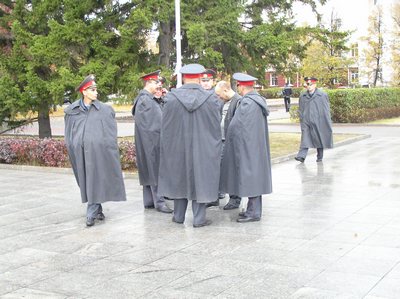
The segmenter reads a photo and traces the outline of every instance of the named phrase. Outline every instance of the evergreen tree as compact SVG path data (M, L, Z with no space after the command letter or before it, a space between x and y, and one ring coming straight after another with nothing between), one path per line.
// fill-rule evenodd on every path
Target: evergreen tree
M96 74L101 99L112 93L127 93L132 88L130 82L138 78L138 74L147 64L149 57L145 46L147 34L152 26L151 20L131 3L121 5L116 1L74 0L35 0L29 1L17 0L12 11L10 28L12 35L12 44L10 53L2 52L0 58L0 69L3 74L0 83L0 96L1 106L7 106L12 118L18 112L34 111L38 113L39 129L39 138L51 137L49 113L55 104L62 104L64 97L70 97L72 101L78 96L73 90L88 73Z

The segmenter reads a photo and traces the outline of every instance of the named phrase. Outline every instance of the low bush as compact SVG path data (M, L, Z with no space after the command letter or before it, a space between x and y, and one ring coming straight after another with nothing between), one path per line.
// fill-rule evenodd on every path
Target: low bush
M70 167L70 164L68 155L64 140L52 139L24 138L0 138L0 163L27 165L41 166L62 167ZM134 144L128 141L119 142L121 162L121 166L123 170L134 170L136 167L136 154Z
M367 89L362 88L358 89L346 89L324 90L328 95L330 100L330 106L332 121L336 123L359 123L368 122L381 119L396 117L400 116L400 88L375 88ZM293 105L290 112L290 116L292 120L298 119L298 109Z
M360 123L375 120L400 116L400 88L373 88L369 89L364 89L326 90L330 99L331 112L333 122L342 123Z

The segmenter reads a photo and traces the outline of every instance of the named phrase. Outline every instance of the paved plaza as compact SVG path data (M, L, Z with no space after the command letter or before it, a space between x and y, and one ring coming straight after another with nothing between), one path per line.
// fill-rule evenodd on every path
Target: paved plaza
M135 175L127 175L125 179L128 201L123 203L104 203L106 221L88 229L85 225L85 206L80 203L79 191L72 173L67 170L0 165L0 298L295 298L400 298L400 127L335 127L334 131L359 132L365 130L372 137L327 151L323 163L315 163L315 153L310 153L304 165L292 160L272 165L274 194L264 196L262 221L242 224L236 222L238 210L225 211L221 208L209 208L207 217L213 220L211 227L193 228L190 207L184 225L173 223L170 215L143 209L141 188Z

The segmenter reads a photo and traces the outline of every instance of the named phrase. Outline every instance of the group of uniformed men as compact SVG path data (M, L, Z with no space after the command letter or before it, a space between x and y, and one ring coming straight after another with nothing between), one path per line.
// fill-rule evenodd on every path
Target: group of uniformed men
M223 209L228 211L239 207L242 197L248 197L247 211L238 213L237 223L259 221L262 215L262 195L272 193L271 166L267 117L269 113L266 101L253 87L258 78L242 73L234 73L233 78L237 83L237 94L227 81L219 81L213 90L215 72L197 64L188 64L179 70L183 77L183 86L167 92L158 71L142 76L144 87L134 101L132 112L135 122L135 136L136 158L140 183L143 187L143 201L145 209L155 208L158 212L173 213L172 222L184 224L188 201L191 201L193 216L193 227L202 227L211 224L211 220L206 218L206 207L219 205L219 200L228 194L230 199ZM113 108L97 100L97 89L94 76L89 74L77 88L83 97L65 109L65 140L74 173L80 189L82 202L87 202L86 225L93 226L96 220L105 220L101 204L107 201L125 201L126 197L120 162L117 140L117 127ZM174 211L166 205L166 199L174 200Z

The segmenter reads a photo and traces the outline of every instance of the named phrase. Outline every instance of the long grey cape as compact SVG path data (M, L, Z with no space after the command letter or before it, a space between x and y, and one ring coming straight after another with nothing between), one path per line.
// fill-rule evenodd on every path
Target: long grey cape
M145 90L142 90L135 100L132 111L135 121L135 138L136 158L139 174L139 180L141 185L149 185L154 186L158 185L158 175L160 156L160 135L162 115L161 106L153 99L153 95L149 92Z
M228 128L225 144L221 168L220 190L225 193L232 194L242 197L250 197L272 193L272 182L269 139L267 117L269 113L265 99L254 91L247 94L240 100L240 104L237 108Z
M65 141L75 177L80 188L81 194L82 202L95 203L101 203L109 201L125 201L126 197L124 183L120 163L120 157L117 139L117 125L115 119L115 113L112 107L104 104L96 100L92 104L89 111L85 111L79 104L79 99L65 109Z
M307 92L301 93L299 100L299 111L301 130L302 133L301 138L301 143L300 147L305 148L332 148L333 146L332 126L329 103L329 99L326 93L318 89L316 89L312 96Z
M190 200L195 200L200 203L214 202L218 196L218 188L220 171L221 139L221 132L220 123L221 119L220 108L220 101L214 93L204 90L199 84L186 84L181 87L173 90L167 94L163 108L163 115L161 133L161 150L158 189L159 195L165 196L172 199L179 198L186 198Z

